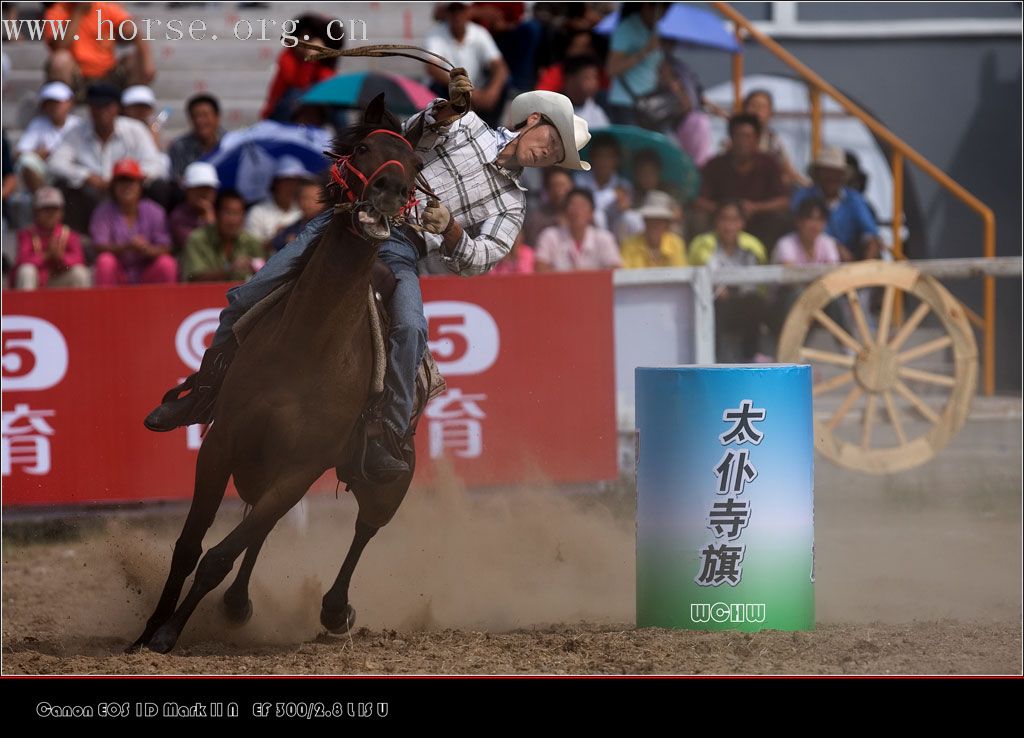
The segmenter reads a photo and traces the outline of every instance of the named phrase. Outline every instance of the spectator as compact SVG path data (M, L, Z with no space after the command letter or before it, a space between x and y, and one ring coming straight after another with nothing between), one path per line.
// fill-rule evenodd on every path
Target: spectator
M278 57L276 72L268 90L267 99L260 113L261 118L284 122L289 122L302 94L312 86L335 75L338 59L334 57L318 60L310 59L316 52L296 46L283 48ZM327 31L327 20L315 14L304 14L297 20L295 31L292 35L315 44L339 50L344 44L343 38L331 39Z
M772 353L773 337L777 332L777 315L765 289L756 285L721 286L715 290L716 339L716 358L721 363L734 363L750 361L770 361L768 354ZM744 230L744 215L741 203L736 200L727 200L720 203L714 214L714 230L699 236L692 241L690 252L690 263L695 266L705 265L713 268L764 265L768 259L763 243Z
M312 178L310 174L297 159L286 155L278 161L270 190L271 196L250 209L246 218L245 229L261 241L266 247L274 236L282 229L300 219L302 214L297 204L297 196L301 181Z
M535 207L528 208L525 222L522 230L527 243L536 243L541 231L550 226L559 225L561 222L565 199L574 186L573 179L568 170L560 167L550 167L543 170L543 196L540 203Z
M731 145L728 151L713 158L703 167L700 194L694 205L704 220L699 225L702 229L719 202L730 199L740 199L748 223L747 230L765 243L774 243L780 235L789 229L788 202L779 166L774 157L759 151L761 124L757 116L741 113L730 118L728 127Z
M656 28L668 5L662 2L645 2L636 4L623 4L620 13L620 20L612 35L611 49L606 68L612 83L608 101L608 112L613 122L624 124L635 123L635 107L637 99L650 95L657 89L659 81L659 69L663 56Z
M678 220L678 210L671 196L664 192L655 190L647 193L642 206L638 211L644 222L644 233L629 237L622 243L622 265L626 268L639 268L681 266L687 266L686 247L682 237L670 230L671 224Z
M115 163L112 171L111 198L100 204L92 215L90 230L93 243L98 252L95 268L95 280L97 287L144 283L174 283L177 278L177 263L170 254L171 242L164 211L156 202L142 197L144 175L139 163L131 159L122 159Z
M598 134L591 140L589 159L591 166L590 172L581 172L575 176L577 186L592 193L595 206L595 224L600 228L608 228L608 212L616 203L616 187L626 187L632 192L632 186L618 174L622 154L617 140L611 136Z
M844 261L879 258L882 248L877 224L866 201L860 193L846 186L849 172L844 152L839 147L826 147L821 150L812 167L814 184L797 192L793 198L793 207L795 211L803 201L811 197L821 198L827 205L828 209L826 233L837 241Z
M605 212L607 223L607 229L612 232L618 242L621 243L630 237L644 232L644 221L637 208L633 208L633 189L625 182L620 182L615 188L615 198L612 205Z
M144 85L134 85L125 89L121 98L122 111L124 116L142 123L150 133L163 161L163 168L165 172L170 173L170 160L168 154L163 152L159 132L162 122L153 115L156 105L156 99L152 89Z
M616 242L611 233L593 225L594 209L594 198L589 190L578 188L570 192L566 199L564 216L566 224L547 228L540 233L535 254L535 267L537 272L609 269L621 266L622 262Z
M524 238L522 230L515 240L509 253L503 258L491 269L490 274L530 274L535 272L535 253L533 248L524 243Z
M71 287L84 288L90 286L90 273L84 262L82 246L78 235L63 223L64 198L57 188L48 186L37 189L34 198L34 224L18 233L18 251L15 271L17 289L33 290L43 287Z
M212 224L215 219L215 201L220 184L215 167L207 162L195 162L186 167L183 182L186 199L171 212L168 220L174 253L180 253L192 232L201 227Z
M598 129L610 125L610 121L606 113L594 99L599 90L599 64L595 57L568 57L564 63L565 75L564 94L572 101L575 114L586 120L590 129Z
M325 206L321 200L321 185L316 181L311 179L300 182L297 200L299 209L301 213L301 218L283 229L273 238L270 244L270 253L274 253L280 250L297 237L310 221L317 215L324 210Z
M806 186L811 183L807 178L796 170L782 140L774 130L769 126L774 112L774 103L772 95L768 90L758 89L749 92L743 100L743 112L754 115L758 118L761 124L761 134L759 142L760 151L775 157L781 169L784 183L789 187L796 186Z
M183 257L183 273L186 281L235 281L247 279L262 267L264 260L264 248L259 239L244 231L245 201L236 190L226 189L218 194L216 202L216 219L214 223L202 227L193 232L186 244Z
M773 262L788 265L815 264L837 264L841 262L838 242L825 232L829 214L828 206L821 198L811 196L801 199L796 210L796 230L780 239L776 245L772 257Z
M671 130L665 131L666 135L674 135L678 140L680 145L698 167L702 167L713 157L714 153L711 137L711 124L706 109L717 115L728 116L721 108L705 99L703 89L697 76L677 54L672 54L662 64L660 70L662 85L677 99L680 117L671 123Z
M144 38L145 34L139 29L132 39L122 38L120 28L123 22L135 20L119 4L104 2L51 3L45 12L47 41L51 54L46 64L46 77L48 81L62 81L74 90L78 101L84 101L88 86L97 82L112 85L119 91L132 84L148 84L156 77L156 71L149 44ZM134 44L134 53L117 58L116 43L122 41ZM65 31L59 37L54 31L54 26L66 21Z
M633 172L634 200L642 203L648 192L657 191L669 192L674 198L678 194L662 179L662 160L654 149L641 149L634 157Z
M491 127L495 126L503 105L509 73L508 68L494 40L485 28L469 20L469 5L456 2L447 4L446 19L436 25L427 35L424 41L424 48L449 60L457 67L464 68L475 87L472 93L472 108ZM431 88L441 97L447 97L449 74L429 64L425 66L431 82Z
M509 69L509 82L515 93L536 89L536 52L543 33L543 26L537 19L525 17L526 4L522 2L474 2L470 9L470 19L481 25L492 37Z
M116 88L105 84L98 84L90 87L88 95L90 119L67 133L49 158L49 170L64 191L69 215L69 224L73 229L85 231L95 205L108 193L114 162L124 159L135 159L150 187L166 183L166 163L146 127L137 121L118 115L120 94Z
M218 148L221 139L226 131L220 124L220 108L219 101L211 95L203 93L189 98L186 108L191 127L191 131L174 140L169 147L170 168L171 176L175 181L180 181L184 174L187 166L211 153Z
M695 237L690 245L689 258L690 264L696 266L708 265L713 267L762 265L767 263L767 253L763 244L755 237L744 230L745 220L742 204L737 200L725 200L718 204L713 217L714 230Z
M536 85L536 89L560 92L564 92L564 69L565 61L575 57L586 56L595 58L599 64L599 89L603 91L609 89L610 83L602 61L603 55L594 42L594 34L589 30L570 31L564 38L557 38L554 45L559 49L560 54L557 61L545 67L539 76Z
M29 123L17 144L18 155L17 168L27 189L34 192L49 180L47 160L68 132L83 122L79 116L71 114L74 103L74 93L65 83L57 81L45 84L39 92L40 114L34 117Z

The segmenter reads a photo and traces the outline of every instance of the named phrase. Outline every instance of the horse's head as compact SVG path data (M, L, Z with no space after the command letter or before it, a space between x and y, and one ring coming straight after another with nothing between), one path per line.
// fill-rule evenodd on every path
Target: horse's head
M330 170L330 180L326 189L328 201L344 210L352 211L353 223L368 240L383 241L390 235L391 220L406 214L415 203L415 182L422 164L411 143L402 136L401 126L396 118L385 109L383 92L367 106L360 124L350 127L336 139L331 153L337 160Z

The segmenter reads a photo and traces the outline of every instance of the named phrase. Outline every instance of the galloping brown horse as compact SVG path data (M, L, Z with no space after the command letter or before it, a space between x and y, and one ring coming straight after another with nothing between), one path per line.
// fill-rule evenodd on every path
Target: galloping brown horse
M345 166L335 169L339 181L325 188L325 200L332 204L347 192L362 194L345 208L339 208L296 266L291 290L261 317L238 349L218 396L215 417L199 452L192 505L174 549L169 575L158 603L142 634L128 650L146 647L164 654L174 647L188 619L202 598L227 577L239 555L245 554L238 575L223 597L226 615L235 622L246 622L253 612L248 593L249 578L263 542L276 523L325 471L350 460L362 437L360 418L371 392L372 355L368 300L372 266L380 239L387 235L389 221L401 214L411 198L421 162L401 133L399 122L384 109L383 94L367 107L361 124L345 131L336 141L332 154L349 157ZM411 482L414 459L411 449L406 452L410 473L385 486L354 485L353 489L359 508L354 539L336 580L322 600L321 621L327 629L341 633L351 628L356 614L347 599L353 569L369 539L393 517ZM229 477L233 477L240 497L253 508L231 533L202 556L202 542L222 501ZM195 570L194 582L179 607L178 602L185 580Z

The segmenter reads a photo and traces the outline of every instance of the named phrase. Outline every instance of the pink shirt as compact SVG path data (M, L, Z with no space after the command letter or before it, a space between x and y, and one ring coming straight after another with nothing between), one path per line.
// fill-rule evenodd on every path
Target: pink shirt
M809 258L796 233L791 233L779 239L773 252L772 259L773 263L794 265L811 264L837 264L841 261L836 240L826 234L820 235L815 241L813 251L813 258Z
M618 268L622 263L618 246L613 235L609 231L591 226L587 228L582 243L576 244L567 226L550 226L539 234L535 257L537 261L546 263L555 271L594 270Z
M516 251L514 257L510 255L497 263L488 273L493 274L528 274L534 272L534 268L535 258L534 249L529 246L524 245L520 245Z
M49 234L33 225L18 232L17 266L24 264L33 264L39 271L39 283L42 288L46 286L52 262L46 259L52 238L64 240L61 263L64 271L72 266L84 264L83 251L78 234L62 224L58 224ZM62 234L66 228L66 237Z

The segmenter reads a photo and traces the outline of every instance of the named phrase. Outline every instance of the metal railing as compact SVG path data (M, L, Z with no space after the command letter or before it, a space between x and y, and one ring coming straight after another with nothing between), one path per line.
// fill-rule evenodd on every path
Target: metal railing
M624 270L616 270L613 275L613 285L688 285L693 292L694 318L694 362L700 364L712 364L716 362L714 292L716 286L729 286L771 284L802 284L809 283L840 267L833 264L795 266L775 265L715 268L703 267L674 267ZM900 262L935 278L948 279L1020 277L1024 266L1023 257L994 257L950 259L909 260Z
M995 218L992 210L877 120L864 111L771 38L759 30L741 14L725 2L711 2L711 6L734 24L734 31L741 48L732 58L734 108L739 109L742 92L743 63L742 48L746 35L756 41L799 75L810 86L812 159L820 152L822 119L821 93L829 95L848 113L858 119L877 136L892 147L891 161L893 180L893 253L896 259L904 259L902 237L904 167L907 160L915 164L944 188L981 216L984 225L983 253L986 258L995 258ZM996 310L994 277L987 275L984 279L983 317L968 309L967 314L972 323L981 328L983 336L982 362L983 389L987 396L995 392L995 328Z

